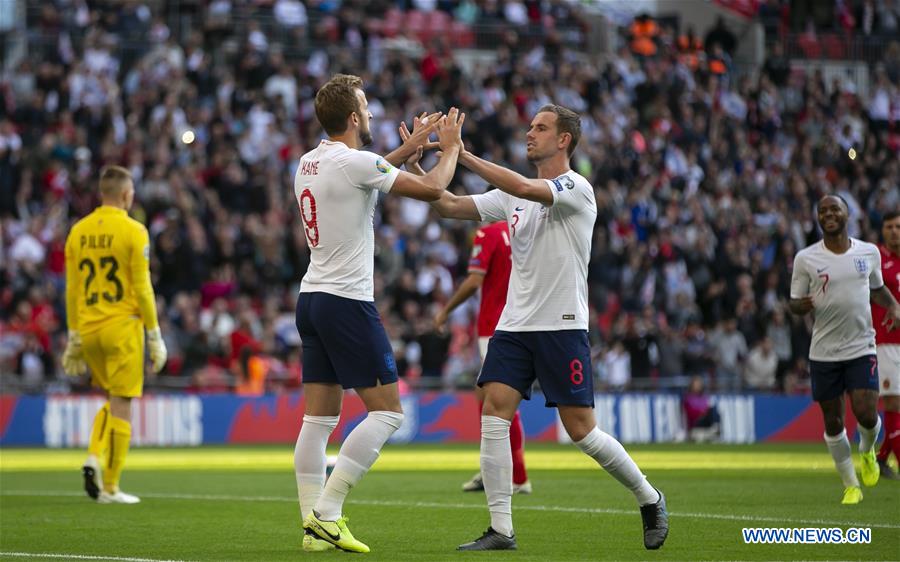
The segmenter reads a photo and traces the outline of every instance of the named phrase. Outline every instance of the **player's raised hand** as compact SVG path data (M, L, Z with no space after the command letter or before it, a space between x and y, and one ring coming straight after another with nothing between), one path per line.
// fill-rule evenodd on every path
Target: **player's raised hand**
M437 127L437 131L440 148L444 152L454 147L460 148L462 146L461 137L461 132L465 119L465 113L461 113L456 107L450 109L447 115L441 119Z
M61 360L63 369L66 374L72 376L78 376L87 372L87 366L83 355L82 342L79 331L70 331L68 335L68 341Z
M151 366L154 373L159 373L165 364L167 359L167 350L161 334L161 330L158 327L152 330L148 330L147 334L148 348L151 361Z
M404 144L408 144L416 147L423 146L426 150L433 146L433 143L429 143L429 137L436 129L442 116L442 112L435 112L431 114L427 114L424 112L420 115L413 118L413 128L411 132L407 128L405 122L401 123L400 131ZM403 135L405 130L406 136Z
M416 150L405 162L408 167L415 166L421 159L425 150L430 150L438 147L438 143L429 141L424 145L419 145ZM405 144L412 134L408 129L405 122L401 122L399 129L399 135Z

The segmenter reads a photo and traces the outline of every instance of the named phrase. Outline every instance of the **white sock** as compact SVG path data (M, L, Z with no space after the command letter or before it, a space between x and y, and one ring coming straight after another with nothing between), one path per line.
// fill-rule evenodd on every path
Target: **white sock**
M830 436L824 433L824 439L834 461L835 466L841 477L844 487L857 486L858 488L859 484L851 456L851 447L845 428L841 433L835 436Z
M511 512L511 499L513 487L512 476L512 458L510 441L509 437L510 421L494 416L482 415L481 420L481 436L480 467L491 519L491 526L496 532L509 536L513 536L513 530Z
M317 416L305 415L297 440L294 453L294 465L300 505L301 516L304 520L311 512L320 496L325 482L326 458L326 446L330 435L338 423L340 416Z
M586 437L575 443L581 450L598 462L600 466L627 488L633 492L640 506L659 502L659 495L655 488L651 486L636 464L619 442L608 434L595 427Z
M876 416L877 421L874 428L865 428L862 424L858 424L858 430L860 437L858 448L860 453L868 453L874 448L877 437L882 427L882 422L880 416Z
M336 464L315 507L316 511L323 520L334 521L341 517L343 503L351 488L356 485L376 461L384 444L393 433L400 428L404 417L402 413L387 411L371 411L361 423L351 431L340 450Z

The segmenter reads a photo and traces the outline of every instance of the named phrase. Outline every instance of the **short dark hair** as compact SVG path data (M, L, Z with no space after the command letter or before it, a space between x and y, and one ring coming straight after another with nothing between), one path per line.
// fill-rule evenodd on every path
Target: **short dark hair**
M843 205L846 211L849 213L849 205L847 201L844 197L837 193L828 193L820 198L819 203L823 200L828 197L832 197L838 199Z
M896 209L885 213L882 219L882 224L900 217L900 209Z
M361 78L354 75L336 74L318 90L315 99L315 110L318 121L329 136L339 135L345 132L347 128L347 117L353 113L360 113L360 104L355 89L362 89L363 83Z
M568 133L571 137L571 141L567 149L567 154L571 157L580 139L581 133L581 125L580 116L575 112L562 106L554 104L549 104L539 108L538 113L545 112L550 112L556 114L557 118L557 133Z

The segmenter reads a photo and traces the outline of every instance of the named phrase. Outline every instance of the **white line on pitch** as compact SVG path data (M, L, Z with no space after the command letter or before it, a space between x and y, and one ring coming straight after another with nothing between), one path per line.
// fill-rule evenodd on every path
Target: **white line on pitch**
M54 558L72 560L106 560L126 562L180 562L173 560L154 559L146 558L127 557L111 556L89 555L50 553L3 552L0 552L0 557L40 558Z
M678 517L750 522L762 522L791 523L817 525L835 525L895 529L900 529L900 525L887 523L786 518L764 516L682 512L670 512L670 517ZM248 496L160 493L137 493L142 497L161 499L215 501L272 502L298 502L297 498L280 496ZM353 504L392 507L409 507L447 509L486 509L484 504L424 502L414 502L348 499L346 503ZM529 511L624 515L636 515L639 511L608 508L594 508L532 505L516 505L515 510ZM84 493L67 491L63 492L11 490L3 490L0 494L6 496L48 496L83 497Z

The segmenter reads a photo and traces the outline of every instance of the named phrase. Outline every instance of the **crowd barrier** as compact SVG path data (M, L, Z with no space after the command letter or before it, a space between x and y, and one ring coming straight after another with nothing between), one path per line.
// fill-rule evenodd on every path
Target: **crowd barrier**
M133 446L189 446L240 443L293 443L297 436L304 408L304 396L298 393L251 398L229 395L147 395L135 402L133 418ZM0 394L0 446L85 447L94 415L103 401L101 396L78 395L18 396ZM721 415L720 440L726 443L801 441L819 442L823 433L819 410L809 397L731 394L710 396ZM662 393L599 394L595 396L598 425L625 443L659 443L683 441L687 434L679 395ZM478 442L480 437L477 401L473 393L426 392L402 397L406 421L391 441L400 443ZM544 408L543 397L536 393L532 400L522 402L521 411L527 441L565 442L567 438L554 409ZM343 415L331 440L341 441L364 417L365 409L357 396L351 392L345 396ZM852 416L848 416L849 431L853 432Z

